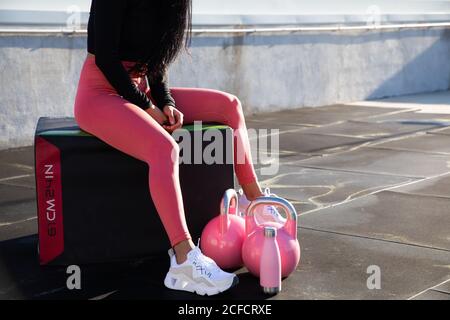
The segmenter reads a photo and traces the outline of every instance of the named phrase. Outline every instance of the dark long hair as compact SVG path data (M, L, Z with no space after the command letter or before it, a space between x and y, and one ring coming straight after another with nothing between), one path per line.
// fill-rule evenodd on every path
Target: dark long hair
M156 23L158 23L158 31L154 33L152 39L146 40L152 43L146 58L136 63L134 67L129 71L141 75L147 75L150 82L163 74L169 66L177 57L184 45L187 52L191 42L192 34L192 0L150 0L158 3L158 7Z

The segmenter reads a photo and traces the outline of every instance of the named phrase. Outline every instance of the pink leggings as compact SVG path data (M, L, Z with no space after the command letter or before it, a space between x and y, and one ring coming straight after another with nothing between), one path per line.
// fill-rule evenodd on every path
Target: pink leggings
M166 231L173 246L185 240L191 239L186 223L179 180L179 158L171 154L179 155L179 146L170 134L145 111L119 96L96 65L94 57L88 56L84 63L81 73L74 108L75 119L80 128L93 135L115 148L142 161L146 162L149 166L149 184L151 196ZM170 88L177 105L177 109L184 114L184 123L191 123L195 121L214 122L219 122L227 125L234 129L234 141L235 173L241 185L251 183L257 180L251 159L250 146L244 117L240 101L233 95L217 90L194 88ZM144 78L137 77L131 79L144 92L151 98L149 89ZM128 69L132 66L133 62L123 62L124 67ZM243 159L236 159L237 155L244 155Z

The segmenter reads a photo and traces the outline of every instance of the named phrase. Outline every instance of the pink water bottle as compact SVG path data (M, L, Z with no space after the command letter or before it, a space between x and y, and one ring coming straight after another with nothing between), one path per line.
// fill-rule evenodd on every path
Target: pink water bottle
M263 246L261 254L260 277L260 284L263 289L264 293L269 294L278 294L281 290L281 260L279 248L277 242L276 243L277 229L274 227L270 227L266 226L264 229L264 239Z

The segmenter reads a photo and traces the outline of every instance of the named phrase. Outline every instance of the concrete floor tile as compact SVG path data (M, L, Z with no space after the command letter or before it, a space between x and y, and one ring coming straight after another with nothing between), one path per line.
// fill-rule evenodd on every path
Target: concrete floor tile
M278 174L283 167L288 166L291 161L295 163L299 161L311 158L311 156L299 155L293 155L295 156L286 157L278 159L266 159L259 163L254 164L255 170L259 181L261 181L273 178L278 175Z
M310 134L305 134L298 132L293 132L291 133L281 133L279 137L279 142L280 150L296 152L300 153L318 155L339 152L353 148L369 141L365 139L350 137L328 135Z
M298 215L302 213L308 212L318 208L317 204L315 204L309 201L300 201L296 200L288 199L294 206L296 210ZM281 212L280 212L283 216L285 214Z
M7 179L0 182L0 185L4 185L16 187L22 187L30 189L35 189L36 187L35 175L34 174L30 174L23 177L11 179Z
M297 270L289 277L283 281L283 290L275 299L406 299L437 283L441 282L448 277L449 273L447 265L450 260L450 253L436 250L416 247L363 238L299 229L299 236L302 252L301 261ZM368 290L367 281L370 275L366 272L370 266L376 266L380 268L381 276L381 289Z
M7 223L0 223L0 243L4 241L8 241L31 235L37 234L38 228L37 223L37 219L36 214L19 222Z
M6 163L11 164L19 164L30 167L34 167L34 146L23 147L3 150L0 150L0 164Z
M314 209L336 204L359 197L363 195L384 189L390 187L413 181L413 179L391 176L355 173L329 170L312 169L283 165L275 176L266 177L262 176L260 182L262 187L270 187L272 192L280 196L291 200L300 201L304 203L310 203Z
M35 219L37 216L37 206L35 200L31 200L26 202L25 201L21 201L13 204L5 205L0 206L0 228L3 227L20 222ZM7 233L7 230L3 229L0 229L0 233ZM9 239L10 237L6 235Z
M378 123L358 121L348 121L346 122L327 126L312 128L306 128L300 132L309 134L313 133L348 136L365 139L376 139L388 137L403 134L411 133L428 129L434 127L429 125L400 125L396 123Z
M430 196L437 197L450 198L450 174L446 174L435 178L428 179L411 184L396 188L392 191L398 192L415 195Z
M0 183L3 181L10 181L12 177L13 178L27 176L32 175L34 174L34 170L30 167L25 165L20 164L8 163L0 163Z
M450 295L450 277L449 280L442 284L434 288L434 289L439 291L449 293Z
M300 154L292 151L272 150L274 151L268 150L256 149L252 149L252 159L255 169L265 168L265 175L271 175L274 170L291 162L295 162L312 158L314 156L305 154Z
M378 123L395 124L399 125L404 124L429 125L431 126L450 125L450 114L436 114L430 113L408 112L401 112L399 113L371 117L365 120L371 122Z
M28 202L35 201L36 197L35 189L25 187L0 184L0 211L1 213L2 207L13 204L17 204L23 202Z
M384 240L389 241L450 251L450 217L449 213L450 199L403 194L389 191L384 191L379 193L360 198L345 204L300 216L299 225L306 228ZM450 259L448 261L446 269L450 263Z
M448 172L450 172L450 167L449 163L450 159L450 155L439 155L422 153L407 151L379 149L363 147L356 150L342 153L326 157L310 159L308 160L300 161L295 165L327 169L344 170L362 172L384 174L422 178L434 176Z
M445 293L433 290L429 290L418 296L411 300L450 300L450 293Z
M305 126L289 124L277 123L266 121L246 120L247 129L257 129L255 130L264 129L268 129L268 134L273 133L275 132L271 130L287 131L296 130L300 130L307 127Z
M275 123L279 123L299 125L319 125L330 124L348 120L357 120L364 119L370 116L381 115L397 111L401 111L401 109L391 108L379 108L342 105L333 105L329 106L316 108L303 108L292 110L287 110L269 113L261 113L247 117L248 120L255 120Z
M374 145L370 145L371 147L384 148L398 150L416 151L421 152L429 153L446 154L450 154L450 136L444 135L423 134L415 136L404 138L400 138L396 140L380 143Z
M445 128L441 129L437 129L432 131L431 133L435 134L444 135L448 135L446 136L450 135L450 128Z

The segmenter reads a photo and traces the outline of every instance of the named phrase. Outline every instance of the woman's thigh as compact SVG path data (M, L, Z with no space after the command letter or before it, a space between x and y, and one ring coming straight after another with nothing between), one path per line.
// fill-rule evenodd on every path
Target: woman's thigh
M117 95L107 94L99 94L81 97L76 100L74 113L76 121L81 128L97 137L113 147L142 161L149 162L151 158L161 156L158 152L158 148L163 143L173 143L174 141L170 134L165 130L148 114L140 108Z
M184 114L184 119L185 123L191 123L195 121L205 121L225 123L230 125L241 108L239 100L233 95L219 90L200 88L187 88L175 87L170 89L172 95L176 102L177 108L179 110Z

